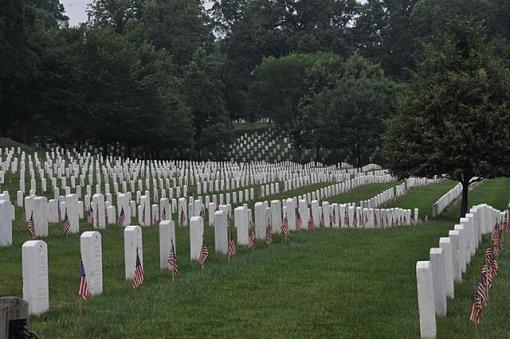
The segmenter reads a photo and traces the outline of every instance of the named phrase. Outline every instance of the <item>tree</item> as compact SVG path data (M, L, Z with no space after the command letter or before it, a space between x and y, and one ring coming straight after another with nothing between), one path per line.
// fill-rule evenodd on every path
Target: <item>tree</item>
M450 24L448 31L439 41L426 47L424 59L412 76L399 104L399 113L389 124L384 143L384 154L391 172L401 178L413 175L430 177L443 174L461 183L463 188L461 210L462 217L468 210L468 189L470 184L478 180L509 174L510 162L510 115L508 109L510 102L510 72L503 63L488 47L486 37L480 24L472 21L456 21Z
M221 59L216 55L208 55L204 49L199 48L194 54L191 63L184 68L184 80L187 96L187 103L190 108L194 129L195 127L195 144L197 155L200 158L202 146L206 145L202 139L202 135L205 128L209 125L213 125L227 121L227 113L225 109L224 94L224 86L222 80L222 72L223 64Z
M300 107L305 123L300 129L309 132L309 138L316 151L316 160L320 160L319 155L321 150L328 150L331 155L328 162L337 162L350 157L355 166L360 166L367 163L377 150L382 135L384 131L384 120L393 115L396 105L396 85L386 77L379 65L372 64L365 59L355 55L345 61L335 72L326 74L317 70L308 75L314 78L314 93L301 101ZM322 79L317 74L323 74Z

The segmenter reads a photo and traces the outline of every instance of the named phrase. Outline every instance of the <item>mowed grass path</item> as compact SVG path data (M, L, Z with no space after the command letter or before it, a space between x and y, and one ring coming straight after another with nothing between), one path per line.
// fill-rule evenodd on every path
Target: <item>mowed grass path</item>
M293 233L288 243L275 236L275 243L270 249L258 242L255 251L244 249L229 263L225 256L212 255L204 272L199 272L198 264L189 262L188 231L178 228L178 259L183 273L173 282L169 273L159 271L157 226L144 229L144 250L146 283L136 292L124 278L122 231L114 226L103 232L104 295L83 302L76 295L79 277L79 235L61 236L61 225L54 225L48 242L50 270L50 312L40 317L31 317L31 325L43 338L96 337L106 338L195 337L213 336L230 337L345 337L410 338L419 336L416 294L415 267L416 260L427 260L430 247L437 247L440 236L445 236L458 217L458 210L452 209L449 215L432 221L423 226L381 230L325 229L312 233L307 232ZM462 296L461 291L469 281L467 271L465 284L457 287L459 294L449 307L453 313L439 323L439 334L445 338L472 336L466 316L470 301ZM21 249L0 249L0 295L21 295ZM499 208L505 208L509 196L510 179L498 179L483 184L471 194L471 205L483 200ZM423 194L423 199L433 202L451 188L447 183L416 188L396 203L404 207L413 194ZM366 185L341 199L355 202L366 199L393 185ZM500 263L501 273L491 292L495 299L509 281L507 264ZM502 337L504 325L499 324L487 329L487 337ZM482 327L490 325L490 315L499 323L507 319L498 311L487 315ZM212 250L212 228L206 227L208 244ZM502 307L499 300L492 302L491 308ZM22 225L16 224L17 232L23 232ZM502 298L501 303L508 305L508 299Z

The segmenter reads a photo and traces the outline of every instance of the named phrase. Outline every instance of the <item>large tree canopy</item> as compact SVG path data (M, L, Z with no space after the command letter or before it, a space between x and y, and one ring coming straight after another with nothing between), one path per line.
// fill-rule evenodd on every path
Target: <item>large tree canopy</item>
M449 32L438 42L427 47L424 61L419 66L402 97L399 113L389 124L385 140L385 157L392 172L402 178L413 175L430 177L439 174L445 174L449 177L462 183L463 191L462 214L466 214L468 203L468 187L473 177L486 178L509 174L510 162L510 113L510 72L503 62L489 49L486 38L479 23L469 22L451 22Z

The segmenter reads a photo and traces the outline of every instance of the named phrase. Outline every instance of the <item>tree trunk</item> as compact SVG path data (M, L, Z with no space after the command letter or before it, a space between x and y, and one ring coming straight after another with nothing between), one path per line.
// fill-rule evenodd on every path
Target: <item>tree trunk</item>
M461 218L465 216L465 215L468 211L468 202L469 184L469 180L463 180L462 183L462 198L461 203L460 216Z

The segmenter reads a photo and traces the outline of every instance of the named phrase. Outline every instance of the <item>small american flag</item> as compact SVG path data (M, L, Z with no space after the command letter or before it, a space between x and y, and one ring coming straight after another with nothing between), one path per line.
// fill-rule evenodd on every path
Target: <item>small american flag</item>
M266 229L266 243L269 247L272 243L272 227L270 223Z
M161 217L161 220L165 220L167 219L166 212L166 208L164 205Z
M357 227L357 220L356 211L355 211L353 219L353 226L356 227Z
M469 319L475 328L478 328L483 312L483 305L478 295L474 294L473 297L473 301L469 317Z
M90 295L88 287L86 274L82 259L81 261L80 259L80 276L79 291L78 295L82 297L85 301L89 295Z
M497 226L493 229L493 230L491 234L491 239L493 244L494 250L494 254L497 255L501 252L503 248L502 235L501 228Z
M121 211L119 215L119 219L118 222L119 226L123 226L125 221L125 213L123 208L122 206Z
M287 217L285 217L282 222L281 229L286 239L289 235L289 228L288 221Z
M335 208L333 208L332 217L332 222L335 227L336 225L336 213Z
M483 279L481 278L476 291L476 295L479 297L482 304L482 305L486 305L488 300L488 291L487 287L484 283Z
M36 232L33 219L33 211L32 211L30 219L27 222L27 229L32 239L35 239L37 235L36 236Z
M315 224L312 216L310 216L308 222L308 229L312 231L315 230Z
M202 271L204 269L205 263L209 255L209 252L207 247L206 246L202 246L201 252L199 258L199 263L201 267Z
M171 271L173 276L175 277L179 272L179 269L177 263L175 249L173 242L172 243L172 247L169 252L168 258L167 260L170 266Z
M489 288L491 288L492 284L493 276L491 268L486 264L484 264L481 269L481 277L484 282L485 285Z
M230 234L230 238L228 244L228 257L232 257L236 255L236 244L232 236L231 231Z
M134 289L136 289L140 287L143 283L144 279L144 272L143 267L140 260L138 252L138 247L136 250L136 261L134 274L133 283L132 285Z
M302 220L300 215L299 210L300 209L296 208L296 229L299 231L302 225Z
M349 218L348 214L347 207L346 207L344 215L344 226L350 225L349 224Z
M66 212L64 220L64 233L68 233L70 231L71 225L70 220L69 220L67 212Z
M183 209L182 208L180 215L180 224L181 226L185 224L186 220L185 214Z
M93 223L93 210L91 205L88 211L87 220L88 223Z
M325 225L325 222L324 217L322 214L319 220L319 224L322 229Z
M254 247L255 237L255 233L252 231L249 232L248 243L248 248L252 248Z

